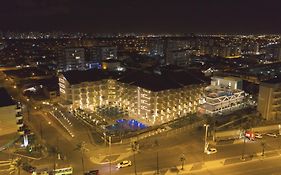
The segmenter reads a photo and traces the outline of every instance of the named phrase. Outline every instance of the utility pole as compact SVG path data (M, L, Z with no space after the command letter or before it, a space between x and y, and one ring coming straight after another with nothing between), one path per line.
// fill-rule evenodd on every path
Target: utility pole
M157 149L157 155L156 159L157 157L156 163L157 161L157 168L156 166L157 170L156 168L156 174L158 175L159 173L159 160L158 151L158 147ZM158 140L155 140L155 146L159 146Z
M134 162L134 171L135 175L137 175L136 163L135 154L136 150L137 152L137 142L133 142L132 147Z
M208 130L209 124L204 124L205 130L205 136L204 143L205 141L204 146L204 154L207 150L208 144L207 140Z
M109 136L109 147L110 159L109 157L110 165L110 175L111 175L111 136Z
M265 142L263 140L261 144L262 148L262 156L264 156L265 148Z
M43 132L42 125L42 121L40 121L40 134L42 140L43 138Z
M245 133L244 133L243 146L242 154L241 159L244 160L245 160L244 153L245 155L245 146L246 140Z
M186 159L185 158L184 152L180 158L181 164L182 162L182 166L181 170L185 169L184 168L184 163Z

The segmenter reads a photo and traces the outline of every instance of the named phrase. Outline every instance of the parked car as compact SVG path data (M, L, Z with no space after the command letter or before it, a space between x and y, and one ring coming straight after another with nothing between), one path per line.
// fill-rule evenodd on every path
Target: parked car
M255 133L255 138L260 139L264 138L263 137L262 134L258 133Z
M99 170L92 170L88 172L83 175L99 175Z
M36 167L34 167L30 165L25 165L22 167L24 171L25 170L27 172L32 173L36 171Z
M132 165L131 161L127 160L125 160L123 161L119 163L118 163L116 167L118 168L122 168L127 167Z
M272 137L277 138L277 134L275 133L268 133L265 135Z
M217 152L217 149L215 148L208 148L206 152L208 154L213 154Z

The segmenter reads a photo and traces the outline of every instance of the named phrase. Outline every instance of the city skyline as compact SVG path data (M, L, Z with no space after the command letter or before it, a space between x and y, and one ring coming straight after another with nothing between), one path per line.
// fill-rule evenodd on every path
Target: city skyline
M241 0L229 2L221 1L212 2L203 0L197 1L185 1L179 0L175 2L166 2L155 0L153 2L136 0L132 1L125 0L121 1L90 1L86 0L82 3L75 0L70 0L48 1L44 0L36 1L31 0L23 1L13 0L4 2L0 7L1 23L1 30L6 31L51 31L55 30L105 33L122 32L136 32L159 33L165 32L176 33L195 33L199 32L206 33L279 33L281 26L276 19L280 14L280 2L275 0L260 2L250 0L246 2Z

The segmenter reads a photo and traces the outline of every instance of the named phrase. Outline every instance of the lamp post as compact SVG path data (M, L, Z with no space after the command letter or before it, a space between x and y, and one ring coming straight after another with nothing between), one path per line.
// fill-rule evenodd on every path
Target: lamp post
M182 162L182 166L181 170L185 169L184 168L184 163L186 159L185 158L184 152L180 158L181 164Z
M160 174L159 169L159 162L158 151L158 147L157 149L157 153L156 157L157 155L156 159L157 157L156 164L157 162L156 173L157 175ZM159 146L158 140L156 138L155 142L155 146Z
M110 166L109 165L110 171L110 175L111 175L111 145L112 141L111 140L111 136L109 136L109 150L110 156L109 160Z
M137 144L137 142L134 142L132 145L133 156L134 160L134 171L135 175L137 175L136 162L135 156L135 152L138 151Z
M261 142L262 150L262 156L264 156L265 148L265 142L263 141Z
M207 141L208 130L209 124L204 124L205 130L205 137L204 142L205 140L204 149L204 154L206 152L208 144Z

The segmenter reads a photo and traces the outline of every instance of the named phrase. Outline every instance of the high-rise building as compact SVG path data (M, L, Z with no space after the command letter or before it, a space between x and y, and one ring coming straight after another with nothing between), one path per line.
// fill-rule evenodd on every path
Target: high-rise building
M258 104L257 109L262 117L267 120L281 119L281 79L279 78L275 78L277 79L273 79L265 81L261 83L259 89Z
M85 49L83 48L67 48L62 51L59 57L58 64L58 70L60 71L77 70L84 70L85 68L86 63L85 60Z
M89 60L93 60L95 62L100 62L106 60L117 59L117 47L111 46L98 46L90 48L89 49L89 56L90 56Z

